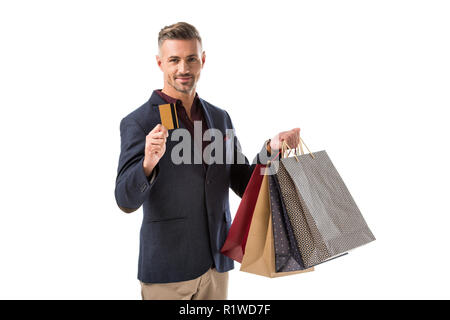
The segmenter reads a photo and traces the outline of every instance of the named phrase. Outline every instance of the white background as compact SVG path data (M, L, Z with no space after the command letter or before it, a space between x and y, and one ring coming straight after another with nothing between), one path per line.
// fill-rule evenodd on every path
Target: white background
M229 111L245 153L251 162L264 141L278 132L298 126L307 145L313 151L326 150L343 178L378 241L352 251L348 256L316 267L316 272L275 279L269 279L239 271L239 263L230 274L229 299L388 299L449 298L450 241L448 115L450 104L450 4L446 1L262 1L2 1L0 5L0 113L1 164L0 195L0 299L140 299L140 288L137 278L138 241L143 209L126 216L116 205L114 191L120 146L119 123L122 118L148 100L153 89L162 88L162 73L156 66L157 34L162 27L180 21L192 23L200 31L207 59L196 91L206 100ZM230 201L233 216L239 204L239 198L231 192Z

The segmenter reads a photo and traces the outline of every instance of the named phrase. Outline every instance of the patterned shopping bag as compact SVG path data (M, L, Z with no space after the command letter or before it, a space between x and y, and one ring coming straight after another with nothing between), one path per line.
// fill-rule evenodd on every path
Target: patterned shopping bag
M283 200L282 201L278 182L274 173L272 171L272 174L268 176L270 201L270 210L272 217L273 231L275 254L275 262L276 272L282 272L300 270L305 269L301 255L297 245L293 230L287 215Z
M301 273L310 272L315 268L286 272L276 272L275 263L275 254L272 218L271 214L269 196L269 176L265 174L262 182L251 222L244 254L242 261L240 270L247 272L272 278L277 277Z
M280 160L277 175L283 199L305 267L310 267L339 256L351 250L375 240L355 202L336 169L332 163L325 150L308 154L304 154L301 147L302 155L294 153L294 157L284 157ZM283 149L282 154L286 154Z

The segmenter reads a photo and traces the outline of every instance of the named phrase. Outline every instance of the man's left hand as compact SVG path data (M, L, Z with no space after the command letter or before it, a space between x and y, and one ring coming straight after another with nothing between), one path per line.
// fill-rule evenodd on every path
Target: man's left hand
M299 145L300 141L300 128L294 128L294 129L287 131L281 132L274 136L271 140L270 145L271 151L277 150L281 149L283 139L287 143L289 147L293 149L297 147Z

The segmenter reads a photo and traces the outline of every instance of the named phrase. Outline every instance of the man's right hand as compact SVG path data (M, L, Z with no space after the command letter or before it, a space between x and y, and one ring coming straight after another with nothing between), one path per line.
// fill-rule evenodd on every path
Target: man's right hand
M146 176L148 177L161 158L164 154L166 149L166 140L168 136L168 130L161 124L157 124L153 129L146 137L145 151L145 155L143 163L144 171Z

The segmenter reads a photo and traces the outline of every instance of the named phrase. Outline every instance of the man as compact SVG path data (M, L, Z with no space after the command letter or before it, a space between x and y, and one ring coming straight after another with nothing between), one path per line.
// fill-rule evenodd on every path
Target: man
M229 187L241 198L257 162L266 164L270 151L280 149L281 141L286 140L291 147L298 146L300 128L280 133L265 142L263 147L251 165L242 153L237 138L226 135L227 131L234 130L229 114L199 97L196 91L196 85L205 62L205 54L198 31L188 23L181 22L162 28L158 40L159 51L156 61L164 76L164 86L162 90L154 90L149 101L122 119L120 124L121 146L115 192L116 201L121 210L127 213L135 211L142 205L144 213L140 236L140 246L138 272L143 299L226 299L228 288L228 271L234 268L232 260L219 253L231 224L229 204ZM227 153L232 152L234 162L218 161L211 163L201 157L202 161L175 163L172 158L177 142L173 138L178 130L184 130L194 137L197 131L202 136L209 129L219 130L223 135L223 150ZM180 129L168 130L161 123L159 105L174 103ZM208 144L204 138L200 145L194 141L187 152L195 158L202 155ZM239 163L238 158L245 160Z

